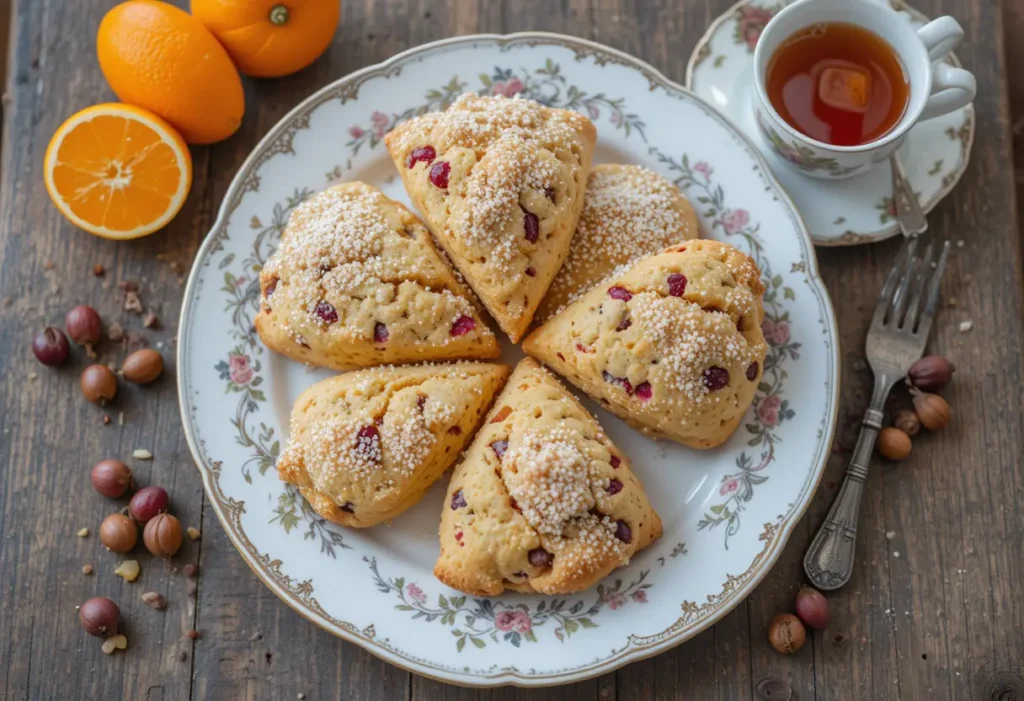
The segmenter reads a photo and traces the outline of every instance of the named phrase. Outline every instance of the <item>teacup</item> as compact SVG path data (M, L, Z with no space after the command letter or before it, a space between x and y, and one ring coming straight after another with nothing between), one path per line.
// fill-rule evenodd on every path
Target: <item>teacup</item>
M772 150L786 162L802 173L819 179L839 179L855 176L886 160L901 144L909 131L918 121L935 117L963 107L972 101L976 93L976 80L970 72L939 62L960 43L964 33L957 21L949 16L940 17L915 31L906 18L887 6L873 0L800 0L779 12L765 27L757 43L754 55L754 74L752 103L758 128ZM857 25L878 35L892 47L904 66L909 84L909 98L902 117L889 131L876 140L856 146L837 146L814 139L796 130L781 117L768 98L766 75L769 62L779 46L796 32L815 25L829 22L843 22Z

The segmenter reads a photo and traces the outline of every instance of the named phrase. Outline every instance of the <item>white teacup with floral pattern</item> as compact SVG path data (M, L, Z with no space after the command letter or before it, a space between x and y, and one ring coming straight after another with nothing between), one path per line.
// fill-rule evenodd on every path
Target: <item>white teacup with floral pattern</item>
M755 49L752 105L760 132L776 155L803 174L822 179L840 179L860 174L886 160L900 146L909 130L920 120L929 119L963 107L972 101L976 93L976 80L970 72L938 62L959 44L964 32L956 20L948 16L941 17L915 31L909 22L887 6L870 0L800 0L779 12L765 27ZM829 22L842 22L855 24L882 37L898 54L907 73L910 90L908 105L901 120L888 132L874 141L858 146L835 146L806 136L783 120L769 100L765 84L768 63L779 46L796 32L814 25Z

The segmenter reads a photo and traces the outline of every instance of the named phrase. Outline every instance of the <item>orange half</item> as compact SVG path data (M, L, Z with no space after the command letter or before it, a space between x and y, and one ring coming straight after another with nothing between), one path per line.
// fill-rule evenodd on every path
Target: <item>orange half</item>
M46 150L44 166L46 188L55 206L75 225L97 236L114 239L132 239L150 234L166 225L183 206L191 184L192 168L190 153L182 137L165 121L147 110L119 103L106 103L87 108L73 115L58 128Z

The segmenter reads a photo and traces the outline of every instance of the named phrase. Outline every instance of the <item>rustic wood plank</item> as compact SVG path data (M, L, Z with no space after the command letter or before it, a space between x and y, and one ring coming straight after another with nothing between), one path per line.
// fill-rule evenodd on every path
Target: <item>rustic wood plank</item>
M818 254L842 324L844 370L840 441L813 505L772 573L748 601L691 643L598 679L545 692L513 689L477 692L414 677L310 625L280 602L246 569L204 500L177 424L171 343L180 301L179 275L168 262L189 263L234 174L252 146L297 101L333 78L425 41L469 32L544 29L593 38L635 54L681 81L691 46L728 0L641 3L624 0L567 0L554 6L540 0L345 3L343 25L327 57L288 81L247 81L248 114L241 133L225 143L194 151L196 180L186 209L167 231L144 241L116 245L91 238L62 221L39 186L41 157L51 132L68 113L109 96L94 61L93 31L71 36L57 28L87 18L96 23L110 3L21 2L16 16L5 112L0 203L0 372L13 380L0 384L4 478L0 485L0 634L0 682L5 698L187 698L194 672L193 698L294 698L423 699L750 699L755 682L768 675L789 679L798 699L984 699L996 674L1024 676L1024 603L1012 588L1024 577L1023 475L1024 427L1018 411L1022 374L1022 276L1004 82L1005 66L1019 64L1018 47L1009 41L1005 60L1000 2L928 0L921 10L957 15L969 35L960 55L979 77L978 133L971 170L955 193L931 217L933 231L965 242L949 270L944 291L958 306L944 309L932 347L956 360L959 370L949 396L958 420L948 432L916 440L914 457L899 467L874 463L865 500L855 580L831 598L834 625L794 657L779 657L766 645L765 628L775 612L787 609L802 575L799 562L841 479L871 376L858 368L871 294L879 287L896 249L895 243ZM83 402L76 385L81 353L72 368L51 372L36 365L26 341L44 323L60 323L67 308L82 301L136 330L139 319L124 315L112 287L124 279L136 279L165 325L147 336L165 346L170 371L155 387L122 389L112 413L126 411L125 426L101 426L102 411ZM72 534L115 508L88 489L88 468L96 458L128 455L135 446L153 449L153 463L133 463L142 482L167 486L176 512L186 524L202 523L204 536L166 565L139 553L144 575L136 584L123 584L110 572L119 558ZM108 658L78 628L72 606L97 592L114 597L125 612L131 654ZM198 612L189 605L180 566L200 558ZM171 607L161 614L142 605L138 596L150 589L163 592ZM1005 4L1007 21L1020 28L1021 0ZM180 637L193 624L203 633L194 646ZM95 261L109 270L102 280L89 273ZM105 348L103 359L118 363L120 348ZM975 322L970 335L955 330L964 318ZM97 569L92 578L79 574L86 561Z
M132 555L142 563L142 577L131 585L112 574L121 557L103 550L96 535L100 520L126 502L104 500L89 487L89 470L95 461L108 457L128 458L135 447L149 448L156 457L150 462L130 461L141 484L160 484L170 492L173 509L185 525L199 524L202 490L180 431L165 429L178 425L172 349L173 327L180 300L179 275L157 255L195 246L199 238L188 231L200 198L191 197L181 218L160 235L144 241L119 245L101 241L70 226L51 205L42 186L41 164L50 135L66 116L89 104L112 98L95 63L94 31L63 31L87 18L94 29L109 2L85 1L73 4L52 2L20 3L13 21L16 36L7 84L0 195L0 320L3 328L0 367L5 378L0 394L4 421L0 449L5 476L0 483L0 595L5 605L0 621L0 682L3 698L187 698L190 692L190 647L178 641L194 620L179 567L195 557L199 545L189 542L170 563L148 556L140 546ZM70 366L54 371L37 364L28 347L33 334L47 324L62 326L64 313L77 303L90 303L109 321L117 321L133 332L142 331L141 317L124 312L116 290L119 280L137 280L143 301L164 321L160 328L144 330L150 344L163 350L169 369L157 383L141 388L121 383L116 403L104 409L86 403L78 388L78 374L88 361L78 348ZM122 609L130 653L109 657L79 627L74 606L97 593L112 597ZM140 602L143 591L162 592L170 602L167 612L157 612ZM108 341L99 347L100 361L119 365L126 352ZM100 279L92 274L93 263L102 263L108 272ZM87 539L74 537L82 526L93 531ZM96 569L91 577L81 573L85 563ZM109 427L100 422L104 413L114 417Z

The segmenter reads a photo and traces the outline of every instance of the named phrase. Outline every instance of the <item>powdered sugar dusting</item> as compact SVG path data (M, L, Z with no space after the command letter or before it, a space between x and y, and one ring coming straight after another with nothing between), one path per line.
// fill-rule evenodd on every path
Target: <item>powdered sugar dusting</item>
M583 209L568 257L552 284L550 294L563 303L574 300L608 275L623 271L640 258L697 235L690 206L676 187L660 176L646 168L630 165L596 166L589 179Z

